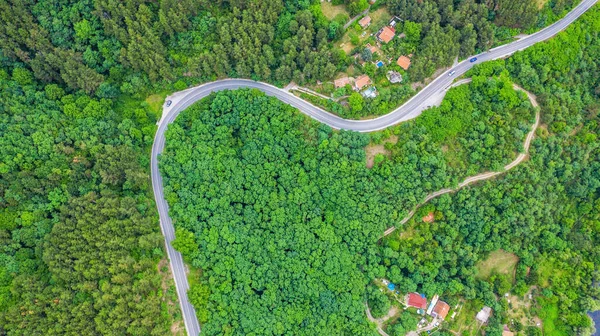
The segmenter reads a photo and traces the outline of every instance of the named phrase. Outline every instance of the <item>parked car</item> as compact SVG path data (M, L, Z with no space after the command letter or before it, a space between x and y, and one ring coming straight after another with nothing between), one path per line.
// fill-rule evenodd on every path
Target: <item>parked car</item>
M166 105L166 107L170 107L172 103L172 101L171 100L167 100Z
M454 70L452 71L447 75L450 76L454 75L456 71Z
M477 61L477 57L474 57L470 59L471 64L472 63L476 61Z

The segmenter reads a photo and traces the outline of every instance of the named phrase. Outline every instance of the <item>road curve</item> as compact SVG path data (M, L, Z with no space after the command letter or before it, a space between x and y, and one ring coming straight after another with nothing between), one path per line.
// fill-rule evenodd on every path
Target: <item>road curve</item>
M362 132L369 132L383 129L403 121L414 118L419 115L429 98L439 95L449 86L455 78L463 74L478 63L508 56L517 51L522 50L536 43L548 39L564 29L595 4L599 0L584 0L562 19L538 32L506 45L495 48L487 52L474 56L478 58L477 62L471 64L467 59L438 77L403 105L390 113L375 119L361 121L357 120L347 120L334 115L274 86L264 83L241 79L232 79L216 81L183 91L174 95L173 104L168 108L163 108L163 117L159 122L151 153L151 178L161 226L181 308L184 322L188 335L199 335L200 327L193 307L187 297L188 285L185 268L181 254L173 249L171 243L174 238L174 230L172 222L168 214L168 206L164 197L162 180L158 167L158 157L164 149L165 141L165 132L168 125L176 118L179 113L197 101L216 91L243 88L256 88L268 95L273 96L294 107L314 119L337 129L344 129ZM454 74L449 75L452 70Z

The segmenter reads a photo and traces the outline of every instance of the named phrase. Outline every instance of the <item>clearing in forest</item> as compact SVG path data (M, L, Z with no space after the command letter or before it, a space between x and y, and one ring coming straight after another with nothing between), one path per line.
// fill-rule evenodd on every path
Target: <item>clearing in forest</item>
M398 140L398 136L392 135L388 139L384 140L381 144L370 144L365 148L366 154L366 164L367 168L372 168L375 162L375 157L379 154L389 157L390 153L385 147L386 143L396 144Z
M477 264L477 277L482 279L486 279L490 277L493 273L502 274L509 274L512 276L514 273L516 265L519 259L515 254L507 252L501 249L496 251L491 252L489 256L485 260L481 261Z
M329 20L333 20L337 15L342 14L349 15L349 14L346 9L345 5L332 5L331 2L326 1L322 1L324 2L321 2L321 8L323 15L329 19Z

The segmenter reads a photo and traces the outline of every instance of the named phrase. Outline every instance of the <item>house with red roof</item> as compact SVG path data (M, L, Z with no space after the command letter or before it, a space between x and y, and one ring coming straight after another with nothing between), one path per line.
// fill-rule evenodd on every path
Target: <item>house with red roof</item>
M427 307L427 301L424 295L422 295L418 293L409 293L407 299L407 305L410 307L414 307L420 309L426 309Z

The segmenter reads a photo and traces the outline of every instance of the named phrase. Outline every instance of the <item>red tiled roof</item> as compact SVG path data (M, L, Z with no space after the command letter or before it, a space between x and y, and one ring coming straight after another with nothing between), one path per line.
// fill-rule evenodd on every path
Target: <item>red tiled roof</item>
M408 297L408 303L407 301L408 306L424 309L426 309L427 304L427 300L419 294L417 293L410 293Z
M387 43L391 41L395 35L395 29L391 27L387 26L385 27L384 27L378 35L378 38L385 43Z

